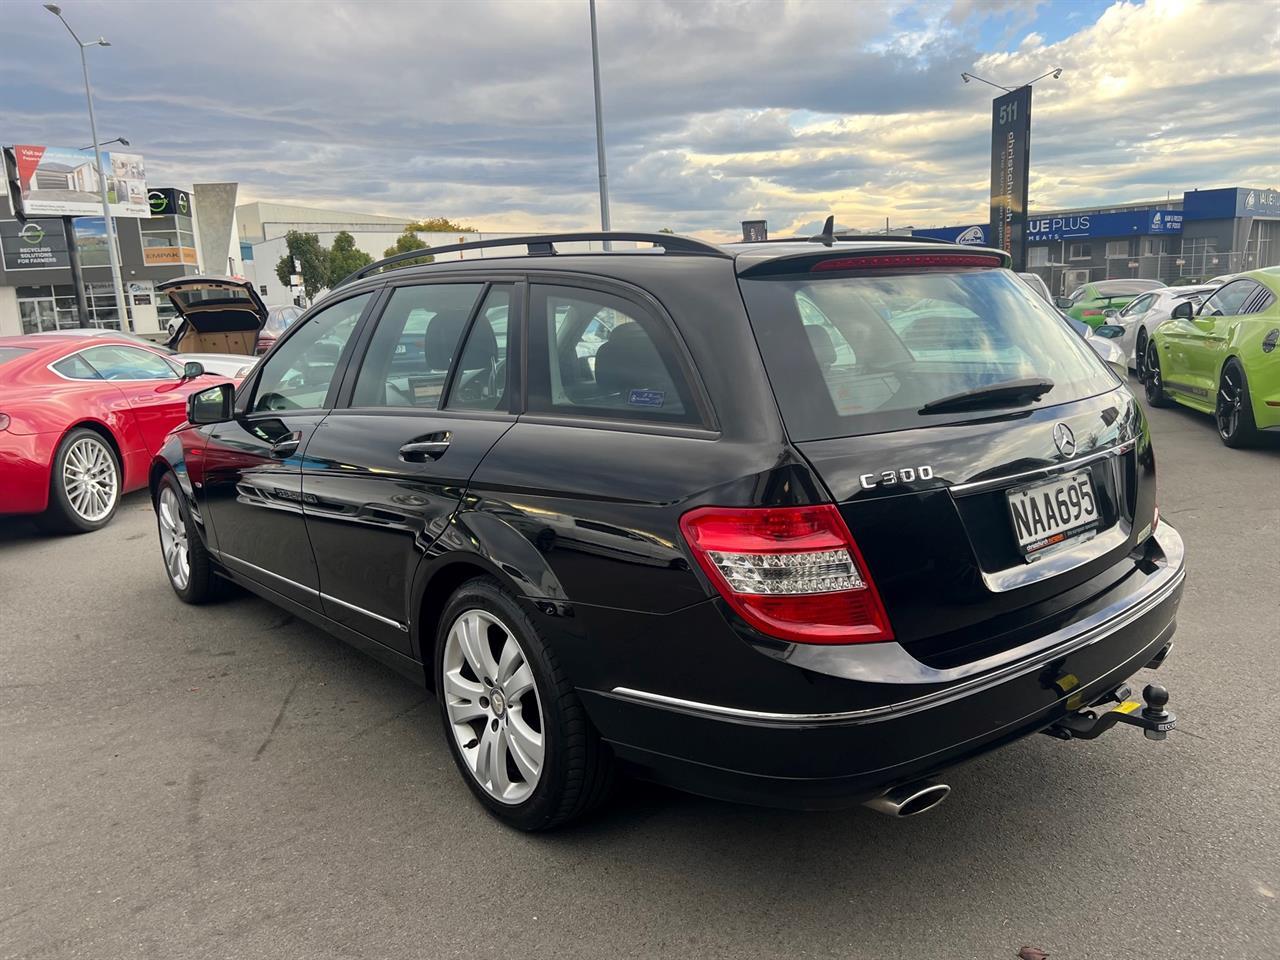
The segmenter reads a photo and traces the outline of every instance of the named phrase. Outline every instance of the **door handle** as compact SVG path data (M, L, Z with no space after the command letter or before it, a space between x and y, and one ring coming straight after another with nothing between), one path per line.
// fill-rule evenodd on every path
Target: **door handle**
M269 448L270 455L274 458L279 459L285 459L292 455L296 452L302 437L301 432L294 432L283 439L272 444Z
M421 463L430 460L436 460L446 452L451 442L451 433L444 432L425 439L406 443L399 448L399 457L406 462Z

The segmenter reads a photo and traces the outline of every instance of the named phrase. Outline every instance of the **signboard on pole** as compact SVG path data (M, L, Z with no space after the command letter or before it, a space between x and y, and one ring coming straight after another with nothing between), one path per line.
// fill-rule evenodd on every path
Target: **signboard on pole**
M16 176L17 200L25 217L50 216L102 216L102 206L100 194L101 178L91 151L36 145L15 145L12 149ZM148 203L144 163L141 155L103 151L102 156L110 213L115 217L148 217L152 214Z
M768 239L767 220L750 220L741 222L743 237L743 241L752 242L764 241Z
M1014 270L1025 270L1025 229L1027 210L1030 134L1031 86L1024 86L993 100L990 211L990 243L1012 255Z

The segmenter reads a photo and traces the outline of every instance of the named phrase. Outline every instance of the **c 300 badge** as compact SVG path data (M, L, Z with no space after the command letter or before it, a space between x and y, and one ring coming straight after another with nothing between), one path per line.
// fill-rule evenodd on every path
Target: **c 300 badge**
M921 465L916 467L905 467L894 470L889 470L878 473L866 473L859 476L860 485L865 489L871 489L881 486L888 486L903 483L910 483L919 480L931 480L934 476L934 471L931 465Z

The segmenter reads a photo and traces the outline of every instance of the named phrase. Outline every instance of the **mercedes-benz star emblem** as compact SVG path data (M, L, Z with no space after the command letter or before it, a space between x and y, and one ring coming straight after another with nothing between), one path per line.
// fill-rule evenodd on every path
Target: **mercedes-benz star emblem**
M1073 456L1076 450L1076 442L1072 429L1066 424L1060 422L1053 427L1053 440L1060 454L1067 458Z

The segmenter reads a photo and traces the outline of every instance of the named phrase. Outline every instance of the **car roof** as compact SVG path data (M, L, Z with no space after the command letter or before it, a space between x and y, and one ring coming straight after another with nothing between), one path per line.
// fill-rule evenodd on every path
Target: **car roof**
M410 251L370 264L345 279L322 298L329 301L340 290L344 294L369 291L392 278L400 282L458 273L505 271L520 272L570 272L621 278L637 274L651 276L655 264L669 263L668 257L681 261L730 262L739 274L769 261L845 252L872 253L883 251L901 251L906 253L993 254L1008 263L1008 254L996 249L909 236L839 235L828 230L814 238L797 237L757 242L712 243L676 234L651 234L614 231L499 238ZM386 270L391 264L427 254L525 246L528 252L486 253L460 260L443 260ZM653 245L641 248L560 252L554 244L610 239L616 242L645 242Z

